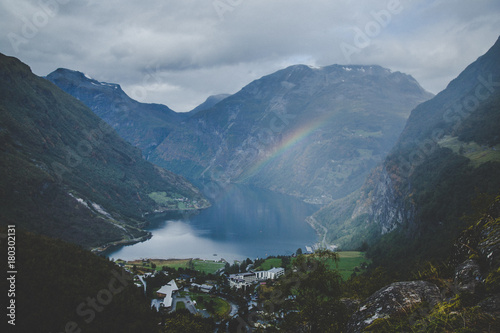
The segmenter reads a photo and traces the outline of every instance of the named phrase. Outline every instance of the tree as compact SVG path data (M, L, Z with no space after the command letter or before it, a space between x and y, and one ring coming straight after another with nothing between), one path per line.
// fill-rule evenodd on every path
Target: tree
M198 333L213 332L215 328L215 323L212 318L203 318L192 314L186 309L182 309L166 316L165 322L165 326L162 332L175 333L183 333L187 332Z
M360 252L365 252L367 251L369 247L367 242L366 240L364 241L363 242L359 249Z
M282 329L286 331L294 331L298 330L308 332L340 332L345 324L347 319L347 311L344 305L339 301L342 294L341 285L341 277L337 270L330 269L328 264L331 260L338 262L338 254L327 250L317 250L313 256L308 256L300 255L295 262L296 272L293 272L280 282L279 286L282 295L284 296L283 309L286 314Z
M296 252L296 255L302 255L303 253L301 248L298 248Z

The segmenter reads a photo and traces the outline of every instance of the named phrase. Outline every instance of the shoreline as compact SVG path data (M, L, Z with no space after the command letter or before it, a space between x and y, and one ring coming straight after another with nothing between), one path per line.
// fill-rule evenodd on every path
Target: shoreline
M319 246L317 247L331 248L335 247L335 245L327 244L326 239L326 238L328 231L326 227L318 223L318 221L312 216L308 216L305 220L316 232L317 233L319 238L318 241L315 245ZM321 227L323 229L321 233L321 230L317 227Z
M95 254L100 255L104 254L106 251L110 251L116 248L121 246L132 245L137 243L146 241L152 238L152 233L148 231L144 231L148 233L147 234L143 236L131 239L124 239L99 246L92 248L90 251Z
M142 242L146 241L152 238L152 232L143 229L155 223L154 218L162 219L167 218L186 217L184 216L199 214L201 210L211 207L209 204L208 206L200 208L195 208L180 210L166 210L150 212L144 214L143 216L145 220L141 227L141 231L147 233L143 236L131 239L124 239L117 241L105 243L97 246L90 249L91 252L98 255L102 255L119 247L124 246L131 245Z

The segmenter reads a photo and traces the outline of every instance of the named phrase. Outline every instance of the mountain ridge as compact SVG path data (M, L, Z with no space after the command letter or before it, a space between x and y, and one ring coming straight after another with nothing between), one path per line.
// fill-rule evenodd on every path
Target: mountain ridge
M143 228L147 222L143 215L159 210L177 210L181 208L175 198L185 198L193 208L208 207L208 203L197 189L183 178L144 161L139 150L117 136L115 131L83 104L48 81L33 74L28 66L17 59L0 54L0 160L3 176L0 182L1 214L2 223L16 224L29 230L59 238L90 248L110 242L137 241L149 236Z
M186 118L188 114L177 113L165 105L152 103L141 103L131 98L122 90L120 84L100 82L88 76L81 72L63 68L59 68L48 75L44 77L66 92L75 97L91 108L93 112L113 127L121 137L142 150L145 156L161 142L176 125Z
M209 109L201 111L185 121L177 130L172 132L154 151L150 158L155 163L193 179L222 182L241 182L308 199L322 201L348 194L358 187L367 169L383 156L396 139L394 133L399 133L409 112L409 107L430 97L412 77L377 66L351 66L333 65L317 69L304 65L294 65L263 77L254 81ZM348 141L357 149L362 149L350 157L347 151L337 148ZM332 166L328 159L328 154L341 161L334 165L340 170L331 173ZM308 159L317 161L321 166L306 163ZM293 170L293 165L300 161L302 165Z
M344 65L334 65L317 68L305 65L294 65L263 77L248 84L235 94L214 100L205 107L208 100L193 112L182 115L183 119L168 120L168 130L161 130L162 135L154 139L137 139L139 133L151 132L152 124L136 125L137 130L122 135L125 139L141 148L148 160L205 186L232 182L248 184L299 197L312 203L325 203L352 192L360 186L367 171L383 158L396 139L396 133L400 132L412 106L431 97L411 76L398 72L393 72L380 66ZM61 80L55 80L53 73L46 77L53 81L66 91L81 99L82 92L75 91ZM110 113L117 113L112 96L106 96ZM99 103L88 97L85 101L92 110L99 109ZM115 128L119 129L124 121L115 115ZM316 160L318 165L314 165L306 160ZM344 149L338 148L344 144L348 147ZM293 166L299 160L301 165ZM323 155L322 150L329 152Z

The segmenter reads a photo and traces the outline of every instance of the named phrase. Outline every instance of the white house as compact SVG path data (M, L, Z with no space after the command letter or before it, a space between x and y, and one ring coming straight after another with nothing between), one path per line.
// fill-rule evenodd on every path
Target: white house
M175 280L171 280L169 283L161 287L157 292L158 297L163 298L164 298L163 302L162 302L161 306L167 308L171 308L173 300L173 294L177 291L179 290L175 282Z

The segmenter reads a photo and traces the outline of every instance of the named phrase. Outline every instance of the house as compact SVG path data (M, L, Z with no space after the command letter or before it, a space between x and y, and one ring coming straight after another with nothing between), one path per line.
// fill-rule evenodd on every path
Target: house
M241 289L243 287L247 287L251 285L251 283L239 278L234 276L232 278L230 275L229 280L230 285L231 289L233 287L237 289Z
M157 296L160 298L164 298L163 303L162 301L161 306L168 309L171 308L173 300L174 293L178 291L179 289L175 281L176 280L171 280L169 283L161 287L157 292Z
M255 282L262 281L270 279L276 279L285 274L284 268L272 268L271 270L265 271L250 272L246 273L233 274L229 276L230 287L234 287L238 289L249 286Z
M191 286L197 288L199 288L200 291L207 293L211 292L214 287L213 285L204 284L200 285L195 283L192 283Z

